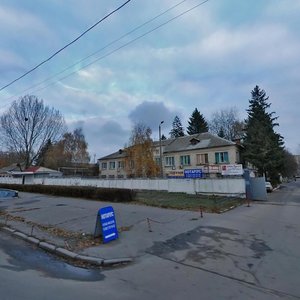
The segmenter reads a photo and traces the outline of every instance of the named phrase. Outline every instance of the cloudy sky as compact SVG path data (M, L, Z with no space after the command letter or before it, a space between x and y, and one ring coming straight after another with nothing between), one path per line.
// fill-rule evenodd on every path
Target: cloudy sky
M32 73L0 92L0 113L5 112L13 101L26 94L33 94L43 99L46 104L59 110L65 117L69 130L82 127L88 143L92 160L116 151L127 143L134 123L142 121L152 128L154 140L158 138L158 125L163 120L162 132L168 137L174 117L178 114L185 128L192 112L196 107L209 122L213 112L234 107L238 110L240 119L245 119L252 88L257 84L267 92L272 111L276 112L280 126L276 130L284 136L286 147L294 153L299 152L300 102L300 1L296 0L210 0L206 2L202 0L131 0L128 4L89 32L76 42ZM121 5L126 0L63 0L0 0L0 86L4 86L56 52L114 9Z

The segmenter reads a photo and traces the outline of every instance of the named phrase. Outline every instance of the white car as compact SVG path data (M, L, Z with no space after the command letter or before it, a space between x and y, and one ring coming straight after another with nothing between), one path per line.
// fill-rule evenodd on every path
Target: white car
M268 192L272 192L273 190L273 188L270 182L266 181L268 182L265 182L266 190Z

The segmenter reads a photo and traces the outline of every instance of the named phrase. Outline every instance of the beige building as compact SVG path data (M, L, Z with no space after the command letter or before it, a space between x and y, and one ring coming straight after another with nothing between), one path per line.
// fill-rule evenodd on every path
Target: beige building
M231 165L240 164L240 154L241 146L234 142L226 140L210 133L202 133L189 136L185 136L173 139L161 140L163 173L164 177L184 177L185 170L201 170L208 177L215 177L222 173L222 167L226 165ZM126 149L124 149L101 158L98 160L99 164L100 178L127 178L125 167ZM160 167L160 142L156 140L153 144L153 155L156 162Z

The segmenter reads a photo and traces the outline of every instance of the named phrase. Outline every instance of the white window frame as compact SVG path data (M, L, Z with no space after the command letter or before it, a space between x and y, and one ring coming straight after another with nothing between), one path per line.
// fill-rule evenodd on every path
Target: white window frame
M118 169L124 169L125 165L124 161L118 161Z
M191 164L191 162L190 155L183 155L181 156L180 157L180 165L186 166Z
M208 153L203 153L199 154L196 154L196 164L199 165L207 164L209 163L208 158Z
M175 160L174 156L169 156L165 157L165 166L175 166Z
M229 155L228 151L224 151L222 152L215 152L215 156L216 164L229 163Z

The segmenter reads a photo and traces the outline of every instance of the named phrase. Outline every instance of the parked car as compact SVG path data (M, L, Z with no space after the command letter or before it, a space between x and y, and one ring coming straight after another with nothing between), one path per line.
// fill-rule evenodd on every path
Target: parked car
M273 190L272 184L270 182L266 181L265 184L267 193L268 192L272 192Z

